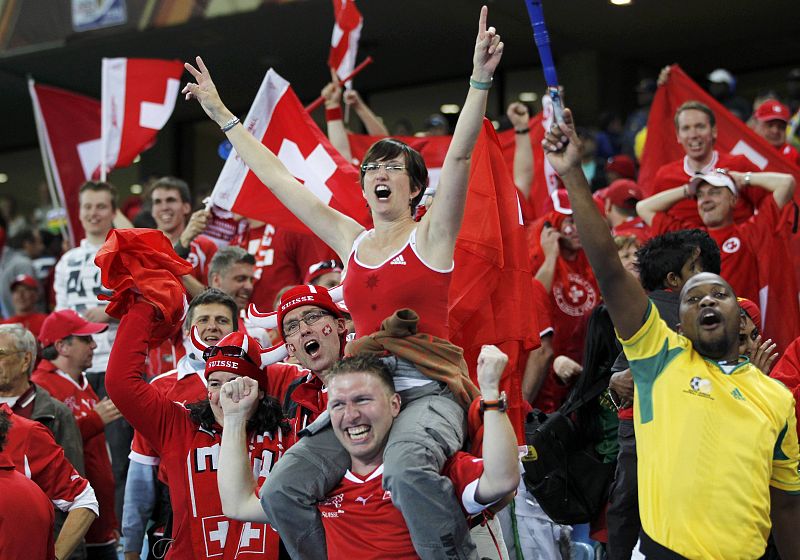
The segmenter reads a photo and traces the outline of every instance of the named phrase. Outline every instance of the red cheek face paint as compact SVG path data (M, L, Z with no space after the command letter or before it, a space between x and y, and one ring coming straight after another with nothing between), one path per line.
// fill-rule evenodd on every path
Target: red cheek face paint
M293 344L289 344L288 343L287 348L290 353L295 353L296 349L294 345Z
M331 334L332 330L332 327L329 325L325 325L322 330L323 335L327 336Z

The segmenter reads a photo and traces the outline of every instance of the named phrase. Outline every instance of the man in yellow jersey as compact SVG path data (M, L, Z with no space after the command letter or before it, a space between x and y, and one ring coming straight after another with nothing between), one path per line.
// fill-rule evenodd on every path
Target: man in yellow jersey
M597 209L580 166L580 144L569 109L564 111L564 123L548 132L543 143L548 159L567 187L578 232L629 361L635 383L634 420L638 449L639 505L643 531L633 558L662 559L757 559L763 554L771 528L782 559L800 559L800 481L794 400L787 389L758 370L737 351L741 317L735 294L723 277L704 272L689 279L680 292L680 335L667 327L635 278L624 270L607 227Z

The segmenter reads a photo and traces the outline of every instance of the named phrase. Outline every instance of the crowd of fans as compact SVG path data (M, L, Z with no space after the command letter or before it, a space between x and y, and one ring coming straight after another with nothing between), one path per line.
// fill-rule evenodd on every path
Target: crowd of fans
M550 518L523 482L517 444L499 387L507 357L495 347L484 347L471 381L460 349L447 342L447 292L466 194L470 157L484 115L488 88L504 47L483 9L468 94L454 130L433 200L425 196L428 171L418 152L393 139L380 140L359 161L362 187L375 227L370 231L314 199L238 122L222 102L203 60L187 67L194 79L184 89L226 133L240 157L312 233L301 233L239 216L232 217L234 236L224 242L207 235L212 212L193 209L190 185L175 176L152 179L140 201L119 207L116 188L108 182L87 182L80 190L81 244L65 251L63 238L4 204L0 269L0 510L15 512L0 523L0 558L118 558L188 558L570 558L592 541L598 558L799 558L800 517L796 410L800 373L797 345L779 349L764 328L761 255L793 262L784 240L796 185L793 175L761 171L746 159L717 149L715 112L699 101L687 101L675 113L675 135L686 156L661 167L650 185L637 184L638 163L652 95L669 79L668 71L637 85L638 108L626 118L604 113L597 129L576 127L570 114L545 137L544 150L561 180L549 213L525 224L541 345L529 353L520 390L530 409L553 414L566 400L601 379L607 389L573 416L587 447L616 472L590 526L591 538ZM192 271L173 280L188 294L185 320L175 334L164 335L165 309L185 303L153 301L141 287L122 315L106 313L110 294L95 258L110 234L133 225L159 230ZM752 104L737 95L733 75L719 68L707 75L709 92L795 166L800 166L793 138L800 102L800 73L792 72L786 97L767 91ZM323 89L331 143L352 161L341 105L350 104L370 134L388 136L388 130L355 91L345 91L335 80ZM513 101L505 119L517 131L513 178L523 200L534 178L528 106ZM276 311L276 328L266 328L247 311L251 303L261 312ZM434 114L422 134L448 134L448 119ZM268 358L277 346L286 349L283 362ZM480 417L472 418L472 400L479 399Z

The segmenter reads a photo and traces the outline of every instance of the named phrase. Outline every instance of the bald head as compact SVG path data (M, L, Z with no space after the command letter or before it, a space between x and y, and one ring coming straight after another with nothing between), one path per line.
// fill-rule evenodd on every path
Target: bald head
M720 275L709 272L701 272L691 277L684 285L681 290L680 299L682 301L687 293L693 288L699 285L708 284L719 284L726 288L735 299L735 294L733 289L727 281L722 277Z

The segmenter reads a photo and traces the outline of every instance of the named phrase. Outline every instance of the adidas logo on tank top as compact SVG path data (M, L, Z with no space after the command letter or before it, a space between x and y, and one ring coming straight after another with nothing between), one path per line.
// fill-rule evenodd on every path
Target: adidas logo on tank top
M392 265L406 265L406 262L401 254L394 258L390 263Z

